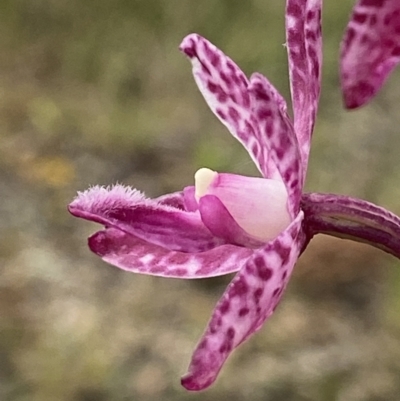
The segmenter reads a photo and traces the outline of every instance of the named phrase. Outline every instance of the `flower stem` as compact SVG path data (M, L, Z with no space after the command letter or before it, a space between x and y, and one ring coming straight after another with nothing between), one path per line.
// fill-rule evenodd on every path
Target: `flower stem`
M307 236L310 240L316 234L320 233L354 241L366 243L400 258L400 218L391 212L383 208L366 201L359 199L341 195L314 193L307 193L302 195L301 207L305 214L305 223L304 225Z

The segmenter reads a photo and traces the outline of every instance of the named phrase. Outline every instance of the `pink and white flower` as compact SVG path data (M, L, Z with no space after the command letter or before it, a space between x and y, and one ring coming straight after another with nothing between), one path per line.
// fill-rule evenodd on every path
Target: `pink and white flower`
M320 92L321 62L321 0L287 0L286 30L293 118L289 117L285 100L265 77L257 73L248 79L235 63L207 40L196 34L187 36L179 47L192 62L195 81L212 111L236 138L243 144L260 171L262 178L246 177L200 169L195 175L195 186L155 199L148 199L137 190L117 185L110 188L95 187L79 194L69 206L69 211L75 216L102 224L106 227L89 238L89 248L108 263L128 271L165 277L195 278L216 276L233 272L237 273L215 308L207 328L196 349L187 373L182 380L183 386L190 390L201 390L212 384L226 359L233 350L261 327L277 307L298 258L309 239L303 227L304 215L300 204Z

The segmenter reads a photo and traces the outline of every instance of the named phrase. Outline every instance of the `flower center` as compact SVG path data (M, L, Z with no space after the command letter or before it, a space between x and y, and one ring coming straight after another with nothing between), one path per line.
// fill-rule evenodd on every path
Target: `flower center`
M267 241L274 238L288 226L291 220L287 207L288 196L285 186L281 181L263 178L253 177L248 177L232 174L218 173L207 168L200 168L195 175L195 197L198 203L204 195L214 195L220 200L238 224L250 235L256 239L263 241Z

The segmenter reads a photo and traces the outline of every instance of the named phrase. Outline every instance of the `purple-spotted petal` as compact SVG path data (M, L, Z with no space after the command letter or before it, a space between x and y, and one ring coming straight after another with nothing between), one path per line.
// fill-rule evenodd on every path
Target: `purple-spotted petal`
M256 250L230 284L216 307L206 330L195 351L187 373L182 379L183 386L189 390L201 390L212 384L225 361L233 349L258 330L275 309L287 284L293 268L303 247L301 224L304 216L301 211L291 225L274 240L270 242L263 248Z
M69 206L70 213L77 217L102 224L107 227L112 227L168 249L183 252L203 252L225 243L221 238L214 237L202 222L199 213L187 212L146 198L139 191L118 185L110 188L94 187L80 194L76 198Z
M165 277L190 279L211 277L223 275L238 271L254 251L250 249L231 245L224 245L208 251L194 254L172 251L145 241L116 229L110 228L95 234L89 238L89 246L91 250L109 264L130 272Z
M269 145L269 151L266 157L273 160L277 167L288 192L288 208L292 218L298 214L303 180L303 172L301 166L301 158L299 150L298 143L292 124L280 100L280 95L265 77L260 74L253 74L250 81L249 90L252 105L254 125L258 127L260 137L265 138Z
M359 0L354 9L343 39L341 49L341 81L345 104L347 108L356 108L368 102L377 92L383 84L392 70L400 62L400 0Z
M180 48L192 61L194 78L200 90L212 111L228 129L234 137L240 141L249 153L260 171L267 178L281 179L274 161L268 156L268 147L267 138L260 136L259 131L252 118L250 95L248 91L249 80L234 62L207 40L196 34L191 34L184 39Z
M311 138L316 116L320 94L321 80L322 47L321 28L321 16L322 0L288 0L286 12L286 25L287 45L289 65L290 83L292 96L294 117L294 126L300 146L302 159L304 173L307 167Z

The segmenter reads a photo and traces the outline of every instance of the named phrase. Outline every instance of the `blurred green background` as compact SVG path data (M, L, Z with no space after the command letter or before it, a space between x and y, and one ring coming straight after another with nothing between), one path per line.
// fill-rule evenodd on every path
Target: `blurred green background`
M257 71L267 75L289 100L286 55L284 47L284 1L266 0L177 1L147 0L4 0L0 1L0 401L90 401L167 400L360 401L399 401L400 385L400 262L368 246L321 236L315 239L302 257L282 303L269 323L231 356L215 385L205 393L191 394L179 386L179 376L185 372L192 351L216 303L230 277L186 282L127 274L103 263L86 248L86 237L99 227L70 217L65 208L77 191L92 185L119 182L142 189L149 196L157 196L192 184L194 171L204 166L220 171L256 174L249 157L207 108L192 79L189 63L177 48L182 38L193 31L202 34L231 56L247 74ZM349 113L342 109L338 78L338 46L354 0L326 1L324 13L324 69L321 105L314 137L306 190L343 193L368 199L400 213L400 112L400 75L395 73L378 97L365 109Z

